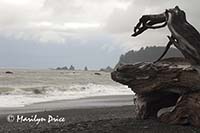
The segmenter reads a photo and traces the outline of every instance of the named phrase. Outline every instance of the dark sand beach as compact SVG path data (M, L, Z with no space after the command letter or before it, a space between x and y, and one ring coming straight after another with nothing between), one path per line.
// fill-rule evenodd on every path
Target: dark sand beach
M104 133L102 132L109 133L111 132L116 133L195 133L200 132L200 129L195 128L188 126L169 125L161 123L156 120L149 120L141 121L135 119L135 108L132 102L133 96L104 96L100 97L85 98L76 100L65 100L34 104L26 106L22 108L14 108L16 109L8 108L2 108L0 118L0 132L4 133L8 132L13 133L34 133L39 132L46 133L50 132L51 133L71 133L84 132L97 133L95 132ZM30 122L17 120L17 116L25 118L25 117L29 118L37 116L38 119L43 118L47 120L38 123L35 121ZM49 116L56 118L64 118L65 121L55 122L48 122ZM13 114L14 118L10 120L13 122L8 122L7 118L9 114Z

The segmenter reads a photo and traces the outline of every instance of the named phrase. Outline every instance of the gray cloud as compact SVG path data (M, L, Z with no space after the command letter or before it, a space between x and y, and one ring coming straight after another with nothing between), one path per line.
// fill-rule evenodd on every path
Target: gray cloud
M83 36L83 38L85 34L93 34L102 32L102 28L104 24L106 19L114 9L121 9L126 7L128 0L102 0L101 2L98 0L53 0L22 0L19 2L12 0L1 0L0 2L1 6L0 11L0 35L4 35L15 38L20 39L25 39L46 42L52 41L59 42L65 42L65 38L76 36Z
M49 56L44 56L42 61L40 58L35 59L35 64L41 64L37 62L45 62L45 60L50 60L49 66L53 64L51 58L59 57L55 59L59 62L53 65L59 65L65 62L65 58L69 59L68 63L74 63L75 58L79 62L94 56L93 54L98 53L94 58L87 61L92 65L99 64L109 65L109 62L117 61L118 57L121 53L130 49L138 49L143 46L156 45L165 45L168 40L165 36L170 34L166 28L155 30L149 30L137 38L130 37L134 26L142 15L146 14L161 13L167 8L171 8L178 5L186 11L188 20L191 23L200 31L199 21L200 22L199 6L200 2L196 0L115 0L19 0L21 1L13 0L0 0L0 42L4 43L1 46L2 51L9 50L10 47L15 46L10 57L7 53L1 51L1 57L8 57L7 61L11 60L15 61L14 64L18 63L17 59L12 59L11 57L18 57L22 64L31 61L27 58L37 57L37 55L49 54ZM18 46L27 48L25 50L18 50ZM5 60L0 66L10 64ZM36 43L38 47L36 50L32 50L32 49ZM60 53L64 54L62 60L59 59ZM77 56L72 54L79 48ZM110 57L105 64L104 60L100 61L100 59L106 59ZM5 45L10 43L8 40L12 40L12 45ZM78 57L78 53L81 53L82 58ZM73 55L74 60L68 58ZM95 62L95 57L98 57L98 61ZM23 53L22 51L27 52L21 55L18 53ZM19 45L23 42L23 46ZM29 66L33 65L30 62ZM2 42L3 38L6 40ZM30 55L26 53L33 53ZM19 64L18 64L18 66L24 66ZM71 55L67 54L68 51Z
M123 41L125 46L130 41L128 38L131 33L134 26L137 22L140 16L144 14L163 12L165 8L170 8L178 5L186 11L188 16L188 20L192 23L199 29L199 18L200 18L198 6L199 2L195 0L176 0L172 1L160 0L105 0L60 0L22 0L19 2L12 0L1 0L0 2L1 6L0 11L0 35L5 36L11 37L19 39L32 40L36 41L47 42L55 41L60 43L65 42L66 38L72 37L77 38L84 40L85 35L101 34L105 34L109 36L116 35L116 39L123 43ZM167 33L167 30L156 31L158 32L153 31L148 35L145 32L143 40L153 40L152 43L157 41L151 38L161 38L159 36ZM136 39L135 43L143 43L137 39ZM161 43L161 39L157 42ZM150 38L147 36L152 36Z

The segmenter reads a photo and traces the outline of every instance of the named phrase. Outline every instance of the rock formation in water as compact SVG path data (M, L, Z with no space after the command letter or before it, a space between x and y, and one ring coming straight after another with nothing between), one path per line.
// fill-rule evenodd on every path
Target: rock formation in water
M84 71L88 71L87 65L84 69Z
M113 68L112 68L109 66L105 68L101 68L100 71L107 72L112 72L113 70Z
M72 64L69 69L70 70L75 70L75 68Z
M7 71L4 73L9 74L13 74L15 73L11 71Z
M131 36L136 36L142 33L148 29L155 29L167 26L172 34L168 37L169 41L163 54L155 61L151 63L143 62L139 63L120 66L113 72L111 74L112 79L115 81L128 86L130 88L136 93L137 98L134 100L137 106L138 112L137 116L139 119L158 118L163 122L173 124L192 125L200 128L200 71L199 67L200 63L200 34L192 25L187 22L185 14L179 7L175 7L175 8L167 10L164 13L156 15L144 15L136 26L134 30L134 34ZM172 44L182 53L185 58L174 58L162 59ZM169 110L163 110L170 106L172 108ZM161 23L161 25L157 25Z
M62 67L57 67L56 70L68 70L68 67L66 66Z

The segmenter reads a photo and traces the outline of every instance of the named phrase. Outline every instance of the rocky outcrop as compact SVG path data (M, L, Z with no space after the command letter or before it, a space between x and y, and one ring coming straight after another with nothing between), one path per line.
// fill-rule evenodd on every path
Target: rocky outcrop
M84 71L88 71L87 65L85 68L84 66Z
M131 50L127 52L126 53L121 55L117 64L115 67L116 68L123 64L123 65L127 64L131 64L139 62L145 62L149 61L153 62L154 61L162 54L165 49L165 47L161 46L160 47L156 46L149 46L151 47L147 47L143 48L143 46L141 49L137 51ZM174 48L170 48L168 52L165 57L167 58L174 57L183 57L183 56L178 50Z
M68 70L68 67L66 66L62 67L57 67L56 70Z
M69 69L70 70L75 70L75 68L72 64Z
M4 73L9 74L13 74L15 73L11 71L7 71Z
M113 70L113 68L112 68L109 66L105 68L101 68L100 71L107 72L112 72Z

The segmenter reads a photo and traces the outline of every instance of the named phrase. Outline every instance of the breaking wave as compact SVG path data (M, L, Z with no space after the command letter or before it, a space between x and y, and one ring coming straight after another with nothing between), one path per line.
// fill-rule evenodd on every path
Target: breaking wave
M29 104L41 102L52 101L57 100L72 99L76 99L94 96L118 95L128 95L133 94L133 93L130 88L120 85L105 85L89 83L84 85L79 84L75 84L70 86L44 86L24 87L15 88L11 87L0 87L0 107L22 107Z

